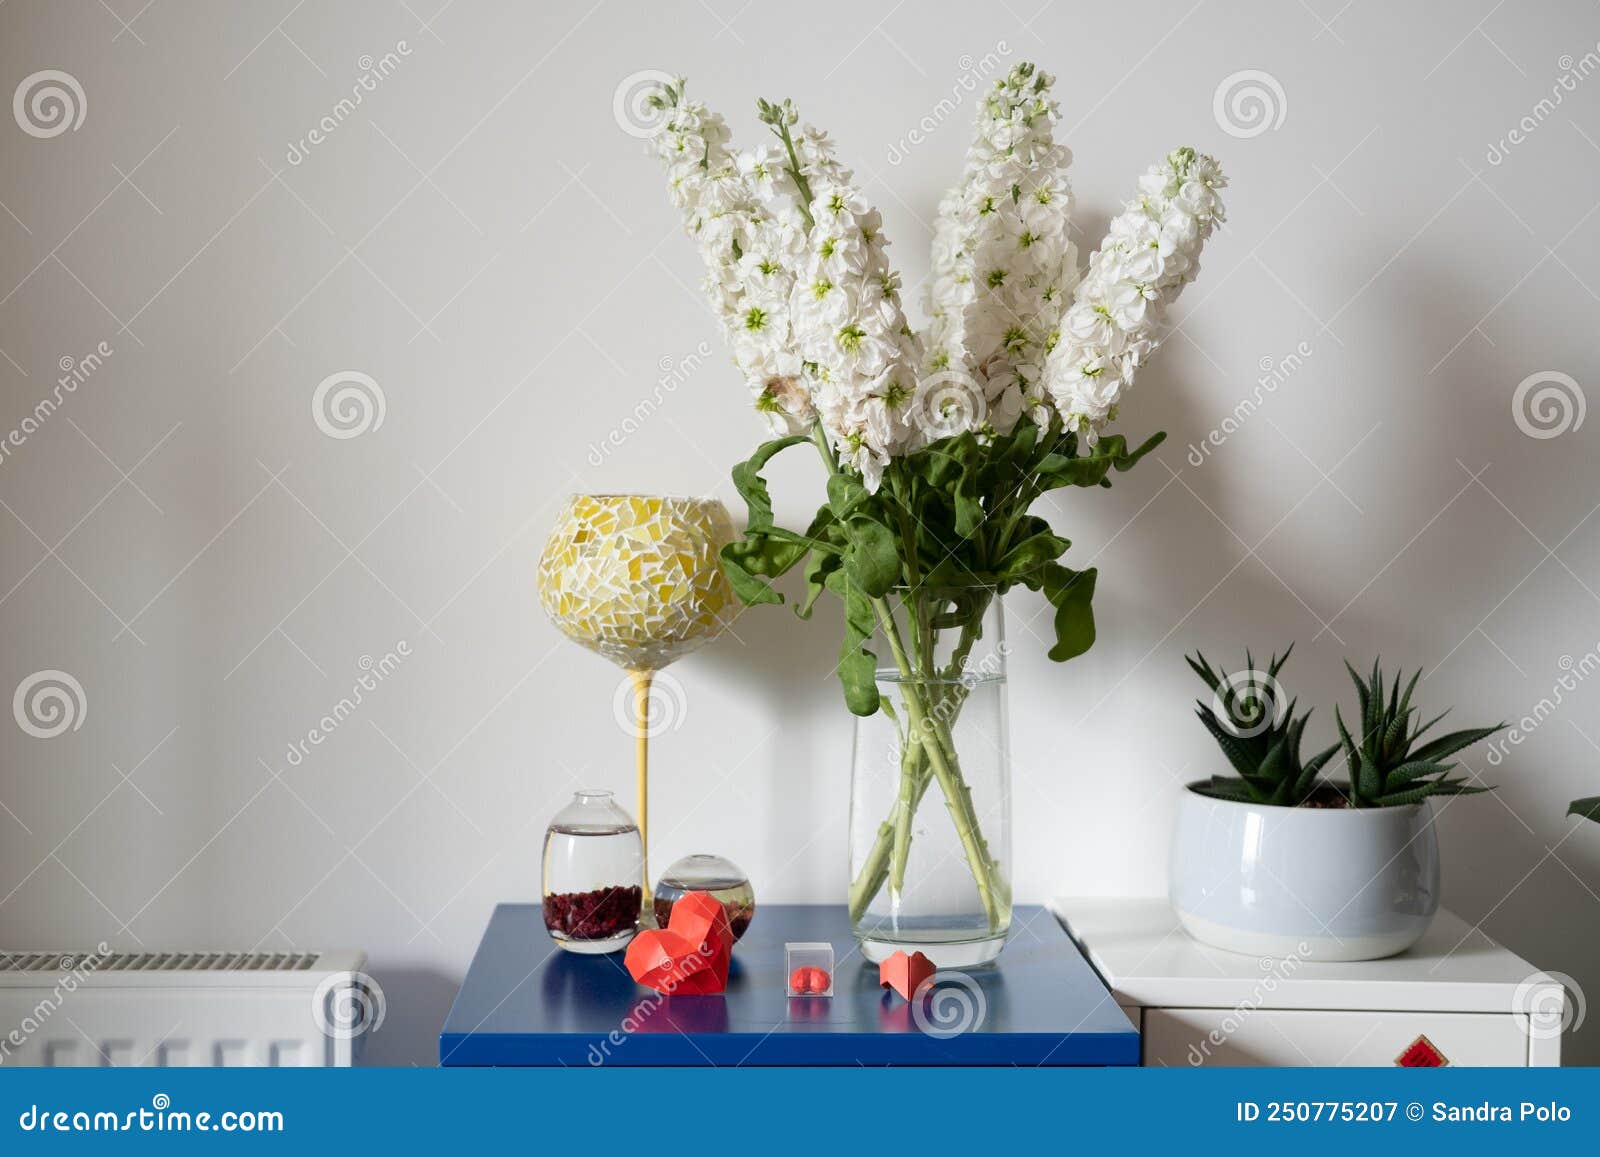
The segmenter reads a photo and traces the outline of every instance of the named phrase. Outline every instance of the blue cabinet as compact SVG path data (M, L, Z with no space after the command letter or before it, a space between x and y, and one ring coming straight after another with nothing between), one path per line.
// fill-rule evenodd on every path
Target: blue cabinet
M1071 1066L1137 1065L1140 1056L1138 1034L1050 912L1032 905L1016 908L1009 944L994 965L965 972L945 972L915 1006L879 986L877 967L860 957L843 906L763 905L734 953L727 992L720 996L662 996L633 982L621 955L579 956L561 951L549 940L537 905L507 904L497 907L440 1036L440 1062L446 1066L1028 1065ZM833 997L786 997L783 948L786 941L829 941L837 953Z

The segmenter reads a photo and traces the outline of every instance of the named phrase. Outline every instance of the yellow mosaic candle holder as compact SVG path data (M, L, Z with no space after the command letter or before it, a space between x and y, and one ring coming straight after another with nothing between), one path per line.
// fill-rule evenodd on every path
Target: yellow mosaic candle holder
M737 602L717 560L721 548L736 536L725 506L716 499L624 494L571 497L547 541L537 569L540 604L557 627L571 639L615 662L629 673L633 686L639 826L644 849L642 860L645 910L649 912L650 884L648 865L648 770L649 698L653 673L717 635Z

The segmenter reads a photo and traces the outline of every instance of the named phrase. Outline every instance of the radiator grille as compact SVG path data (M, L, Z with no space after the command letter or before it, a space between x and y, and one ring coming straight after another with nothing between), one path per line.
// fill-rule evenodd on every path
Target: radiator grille
M306 971L315 968L321 954L312 952L218 952L119 952L101 956L93 952L0 952L0 972L70 972L80 968L92 972L160 972L165 973L231 971L235 970L281 972Z

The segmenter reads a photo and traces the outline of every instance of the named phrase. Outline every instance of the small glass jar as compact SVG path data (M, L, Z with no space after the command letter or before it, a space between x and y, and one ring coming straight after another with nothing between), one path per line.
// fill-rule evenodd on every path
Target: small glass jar
M681 858L669 866L658 881L654 894L653 912L658 926L667 928L673 904L685 893L695 891L708 893L723 904L735 941L741 938L750 925L755 912L755 896L748 877L739 867L723 857L707 854L696 854Z
M616 804L610 791L583 790L549 823L543 849L543 915L548 932L561 948L580 954L610 953L626 946L638 930L642 899L643 852L640 831L630 816Z

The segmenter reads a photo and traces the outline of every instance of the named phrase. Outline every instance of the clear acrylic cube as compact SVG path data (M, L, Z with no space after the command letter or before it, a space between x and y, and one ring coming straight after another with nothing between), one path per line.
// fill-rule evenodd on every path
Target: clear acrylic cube
M828 942L785 942L785 982L787 995L793 997L831 997L833 993L834 949Z

